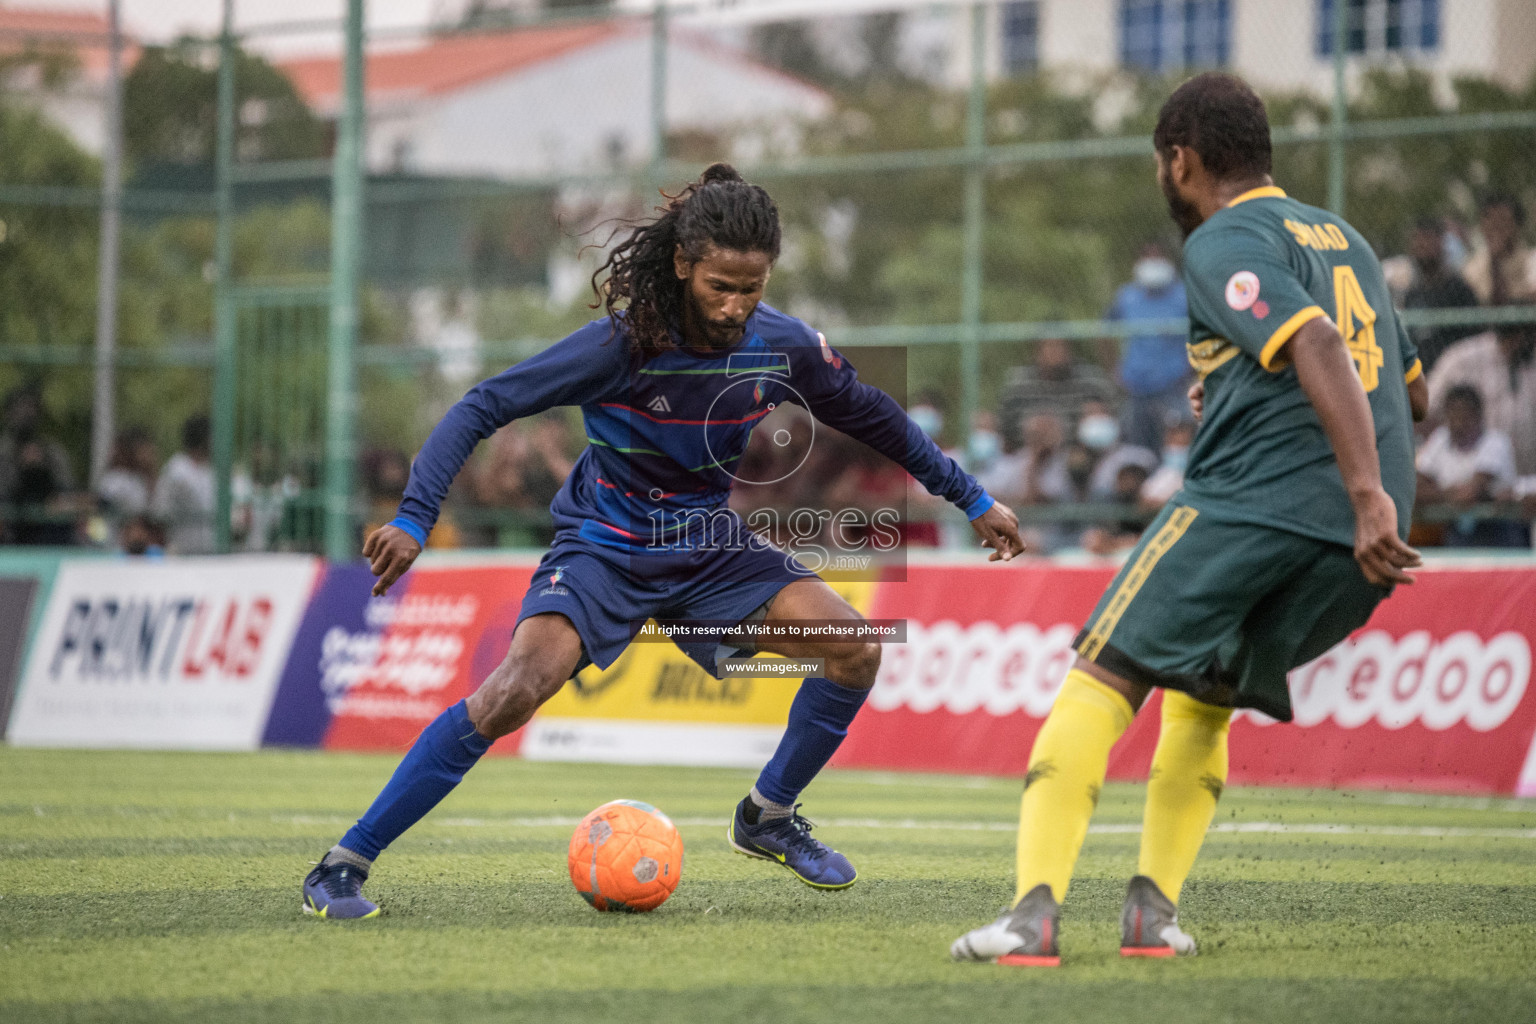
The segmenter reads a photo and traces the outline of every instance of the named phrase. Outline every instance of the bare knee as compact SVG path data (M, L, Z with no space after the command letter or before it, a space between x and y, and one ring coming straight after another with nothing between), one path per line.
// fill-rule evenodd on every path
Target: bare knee
M827 677L833 682L848 689L868 690L875 684L881 658L881 648L879 644L871 643L851 644L841 648L838 656L827 660L826 669Z
M479 733L490 740L509 734L526 724L536 710L562 688L569 674L552 659L536 651L518 650L515 646L502 663L489 675L467 702L470 718Z

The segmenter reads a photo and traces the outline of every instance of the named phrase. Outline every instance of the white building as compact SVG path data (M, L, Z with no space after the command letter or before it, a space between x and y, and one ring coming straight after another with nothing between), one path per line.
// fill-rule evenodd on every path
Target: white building
M1086 78L1121 69L1163 73L1222 66L1244 77L1260 89L1330 92L1333 79L1333 28L1336 2L1345 3L1347 72L1353 79L1364 67L1411 66L1430 72L1444 89L1455 76L1487 77L1513 88L1523 88L1536 70L1536 0L1006 0L989 9L989 77L1042 69ZM954 86L962 86L969 74L969 26L964 3L944 8L914 8L906 20L904 55L910 58L913 70L926 69Z
M648 24L626 19L438 37L400 49L374 49L366 58L367 162L370 169L436 174L518 176L597 172L644 163L652 153L651 111L653 50ZM671 33L664 72L667 127L670 132L730 136L739 148L731 156L748 160L766 149L793 149L799 125L830 113L833 100L821 89L772 69L699 33L681 30ZM332 56L281 63L311 107L323 116L334 117L340 103L340 59Z
M1121 68L1164 73L1218 66L1233 70L1263 89L1326 92L1332 88L1332 28L1336 0L1002 0L987 6L987 74L993 78L1042 68L1086 81ZM1337 0L1345 5L1349 74L1374 65L1409 65L1431 71L1443 87L1459 75L1491 78L1520 89L1536 70L1536 0ZM904 71L959 88L969 80L970 0L718 0L700 5L679 1L678 23L742 32L745 26L772 21L813 20L808 34L832 67L858 59L857 17L891 11L902 13L898 52ZM648 10L655 0L619 0L627 9Z
M100 154L106 138L105 105L109 63L109 25L105 17L99 13L0 6L0 56L12 57L29 52L47 60L62 61L69 69L59 81L44 82L43 62L28 62L8 73L4 85L9 98L20 100L39 110L87 152ZM125 36L122 70L125 76L139 54L137 43Z

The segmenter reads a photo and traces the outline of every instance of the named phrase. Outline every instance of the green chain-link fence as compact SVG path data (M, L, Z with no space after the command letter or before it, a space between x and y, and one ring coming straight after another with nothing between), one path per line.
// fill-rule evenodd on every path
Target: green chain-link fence
M774 3L670 5L655 12L483 3L452 23L362 34L358 23L233 24L226 38L182 49L219 73L215 161L129 166L118 421L152 423L167 446L183 414L212 410L222 545L276 546L350 554L361 527L387 510L394 456L410 452L464 386L546 345L592 316L586 283L615 220L640 216L713 159L728 158L775 195L788 239L768 299L819 326L838 347L904 346L912 395L932 394L945 415L944 444L963 449L976 414L1005 407L1010 382L1044 338L1072 341L1079 359L1112 371L1121 339L1182 325L1106 317L1145 242L1178 248L1152 175L1150 129L1161 98L1192 69L1227 66L1255 82L1271 107L1278 182L1295 196L1345 213L1386 257L1403 255L1416 222L1436 218L1453 261L1479 248L1478 198L1493 190L1536 201L1536 20L1518 0L1489 0L1482 15L1444 0L1101 0L855 5L854 13L783 17ZM78 309L31 309L15 276L0 280L0 386L38 377L67 437L83 437L92 357L88 323ZM0 158L1 249L51 244L88 268L99 196L90 160L7 166ZM538 538L539 504L465 484L448 502L467 541ZM336 157L268 144L282 102L248 53L265 54L310 108ZM1406 309L1406 326L1466 333L1533 318L1528 298L1503 296L1497 307ZM366 80L347 88L347 61L293 56L298 37L366 54Z

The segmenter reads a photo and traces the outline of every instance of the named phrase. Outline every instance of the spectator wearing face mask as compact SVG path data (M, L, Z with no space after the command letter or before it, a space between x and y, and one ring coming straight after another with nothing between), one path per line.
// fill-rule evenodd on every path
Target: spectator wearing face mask
M1160 463L1143 485L1140 494L1140 505L1144 510L1153 511L1160 509L1182 489L1189 448L1194 436L1194 424L1187 422L1177 422L1169 426L1165 434L1163 450Z
M1121 438L1121 424L1105 402L1090 401L1082 404L1078 412L1076 438L1080 445L1092 454L1094 461L1088 487L1088 499L1095 501L1106 501L1112 498L1121 469L1127 466L1136 466L1148 475L1158 466L1158 457L1152 450L1136 444L1125 443Z
M951 454L960 460L966 470L974 475L988 470L1003 453L1002 439L997 429L997 419L995 414L987 410L979 410L972 416L972 427L964 452Z
M1022 445L1022 426L1031 416L1041 413L1053 414L1069 434L1076 431L1076 412L1083 402L1091 400L1112 404L1118 396L1115 385L1107 373L1097 365L1080 360L1069 343L1059 338L1049 338L1037 343L1033 365L1012 368L1000 397L998 414L1004 448L1011 451Z
M945 419L938 396L930 392L923 392L916 396L908 411L909 418L931 439L937 443L941 443Z
M1028 416L1019 428L1025 442L1018 451L998 457L987 470L977 475L977 479L991 494L1013 507L1046 505L1070 501L1073 497L1067 462L1066 436L1061 418L1052 412L1038 412ZM1046 522L1021 530L1031 551L1048 553L1070 542L1070 537L1061 524Z
M1129 399L1123 411L1124 435L1127 443L1155 451L1161 450L1166 421L1189 416L1186 392L1192 376L1183 331L1162 333L1139 332L1128 336L1122 347L1117 376ZM1119 288L1105 317L1112 321L1168 320L1187 317L1186 293L1173 261L1161 243L1152 240L1142 246L1133 269L1133 280Z

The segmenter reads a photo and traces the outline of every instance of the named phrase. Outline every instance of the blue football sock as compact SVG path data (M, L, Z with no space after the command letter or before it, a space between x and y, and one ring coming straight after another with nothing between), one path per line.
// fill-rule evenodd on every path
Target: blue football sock
M792 705L787 728L773 757L760 774L756 786L757 793L777 804L792 805L801 792L827 763L840 745L869 691L845 688L824 677L804 679Z
M468 716L466 702L462 700L447 709L423 730L382 791L365 813L340 841L339 845L372 861L400 835L423 817L449 793L493 743L476 731Z

